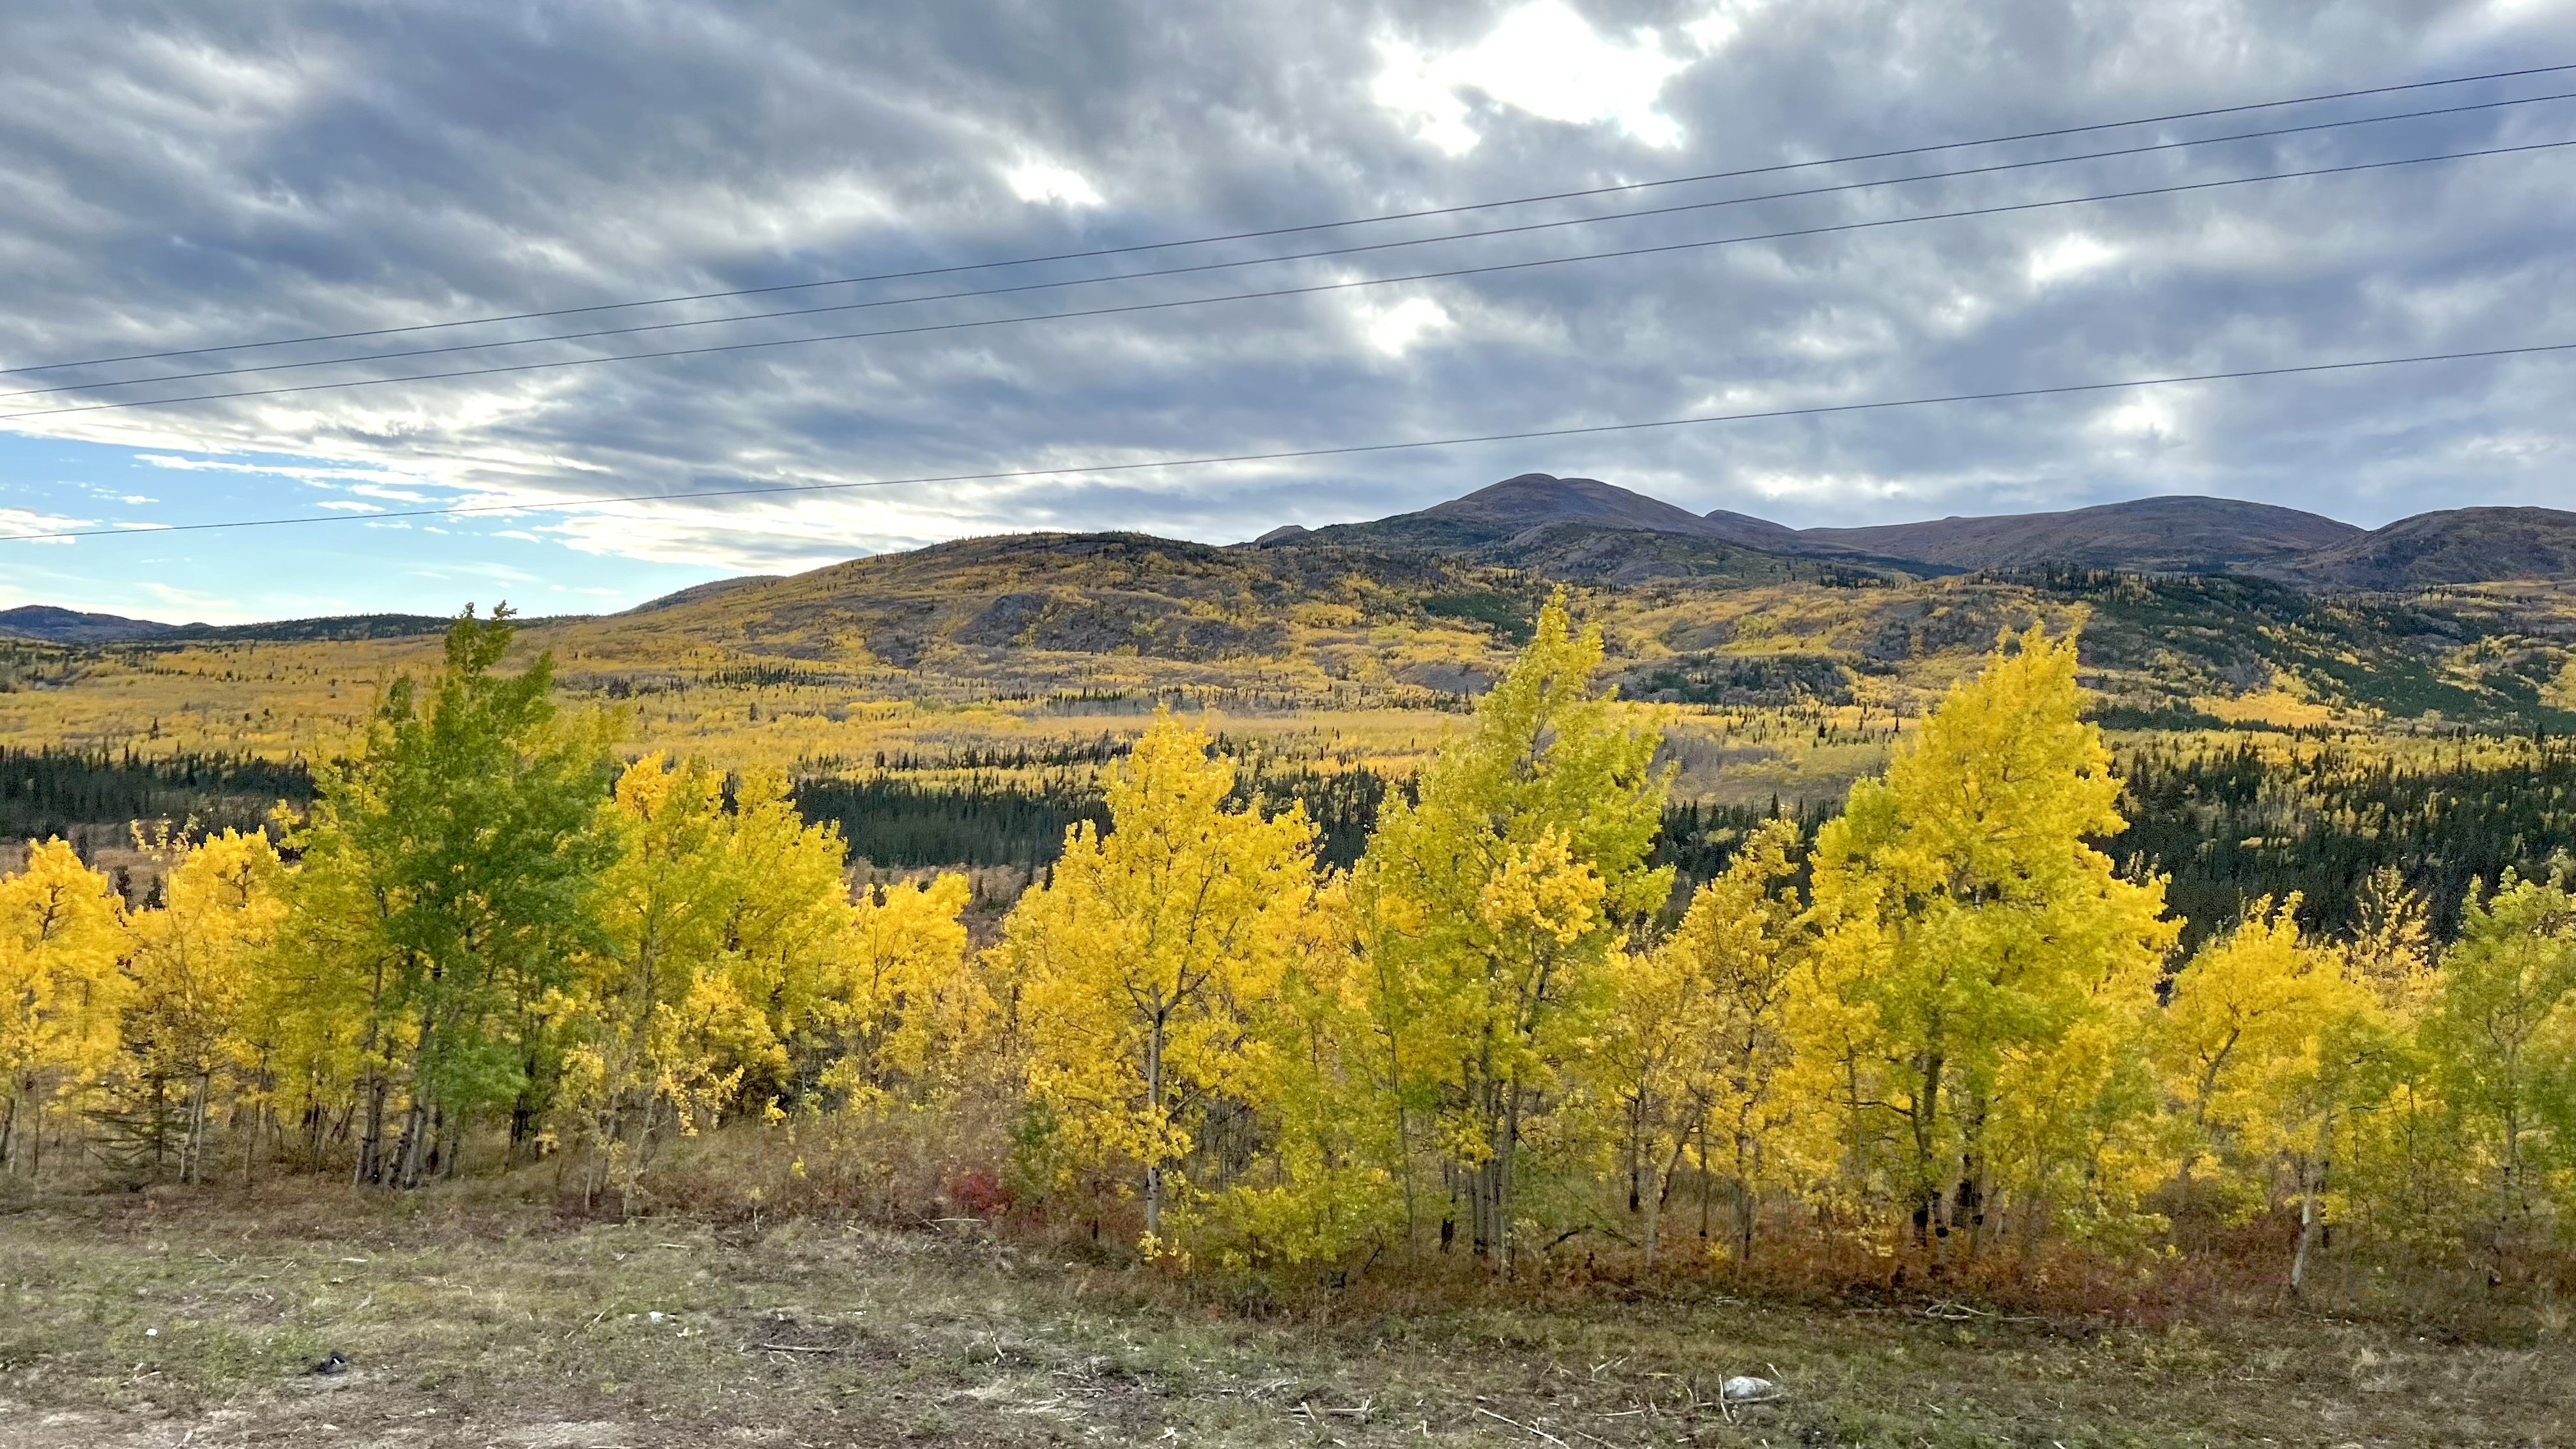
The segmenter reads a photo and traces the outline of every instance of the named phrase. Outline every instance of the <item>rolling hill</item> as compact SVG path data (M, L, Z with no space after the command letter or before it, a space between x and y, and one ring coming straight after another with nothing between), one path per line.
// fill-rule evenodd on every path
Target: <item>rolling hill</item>
M2576 578L2576 513L2540 508L2475 508L2423 514L2372 530L2297 509L2215 497L2175 495L2055 512L1942 519L1886 525L1797 529L1725 509L1699 515L1599 480L1526 473L1417 512L1361 523L1275 530L1255 541L1260 548L1358 546L1443 552L1571 580L1628 583L1663 578L1764 582L1804 576L1781 559L1814 560L1881 575L1915 576L2070 567L2144 574L2238 574L2270 578L2313 591L2399 591L2458 584Z
M91 613L44 605L28 605L0 611L0 637L12 637L64 644L88 644L149 637L173 632L181 626L102 613Z
M2279 576L2314 587L2376 591L2406 591L2446 585L2522 579L2576 580L2576 513L2532 507L2479 507L2418 514L2325 548L2274 564Z
M2355 541L2365 534L2359 527L2295 509L2209 497L2167 496L2059 512L1945 519L1896 525L1799 530L1793 536L1802 545L1828 547L1967 570L2011 569L2058 565L2137 572L2217 573L2248 564L2274 564Z

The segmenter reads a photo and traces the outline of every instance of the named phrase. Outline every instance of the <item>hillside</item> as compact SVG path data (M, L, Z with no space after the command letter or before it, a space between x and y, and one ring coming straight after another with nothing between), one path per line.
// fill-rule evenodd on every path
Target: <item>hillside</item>
M1791 581L1834 582L1861 575L1878 582L1908 576L1859 550L1799 550L1746 541L1747 531L1699 517L1668 503L1593 479L1524 474L1417 512L1364 523L1272 530L1253 544L1265 550L1350 547L1431 551L1569 582L1633 585L1654 580L1687 580L1704 586L1747 586ZM1777 534L1794 537L1790 531L1766 524Z
M0 637L12 637L54 643L86 644L149 637L173 632L181 626L102 613L81 612L48 605L27 605L0 611Z
M2361 538L2363 529L2299 510L2218 498L2177 496L2145 499L2061 512L1975 517L1867 527L1806 529L1793 534L1799 544L1917 561L1966 570L2026 568L2054 564L2138 572L2222 573L2243 564L2276 563Z
M682 658L711 649L810 669L887 670L976 681L993 689L1078 686L1098 680L1214 682L1253 667L1278 687L1320 688L1363 675L1318 642L1385 624L1449 637L1428 652L1447 665L1516 627L1535 604L1534 588L1521 576L1424 551L1318 546L1287 549L1224 548L1133 533L1004 535L855 560L786 578L747 582L707 595L565 628L586 656ZM1401 660L1379 683L1454 690L1459 679L1412 681ZM1311 667L1283 677L1269 663L1293 658Z
M1352 546L1456 549L1499 544L1537 526L1569 523L1604 529L1641 530L1722 539L1723 531L1679 507L1598 480L1531 473L1502 481L1427 509L1365 523L1338 525L1312 530L1284 542Z
M1873 721L1920 715L2009 628L2084 626L2082 660L2105 721L2122 728L2576 729L2576 584L2561 552L2570 516L2541 510L2467 510L2409 521L2333 546L2334 570L2278 549L2343 527L2299 513L2203 500L2157 500L2020 521L1962 520L1914 534L1842 530L1839 544L1738 516L1699 518L1598 481L1525 475L1431 510L1227 547L1118 533L1005 535L850 561L786 578L728 578L618 615L528 620L529 644L553 650L574 696L631 712L636 745L712 754L731 765L897 759L1098 759L1101 741L1164 700L1225 711L1226 728L1304 758L1373 759L1401 773L1494 676L1547 592L1561 583L1608 636L1610 673L1628 698L1680 707L1673 734L1686 790L1794 798L1830 788L1884 751ZM156 639L0 644L0 743L326 760L361 722L385 679L432 662L441 620L417 615L168 630ZM2158 567L2142 574L2044 560L2106 533ZM1893 543L1963 561L1884 565L1852 550ZM2268 548L2274 559L2219 572L2171 566ZM2543 576L2512 583L2456 583L2479 571ZM2235 544L2210 531L2228 517L2246 524Z
M2402 591L2485 581L2576 579L2576 513L2533 507L2477 507L2416 515L2276 566L2283 575L2309 580L2312 586L2355 590Z

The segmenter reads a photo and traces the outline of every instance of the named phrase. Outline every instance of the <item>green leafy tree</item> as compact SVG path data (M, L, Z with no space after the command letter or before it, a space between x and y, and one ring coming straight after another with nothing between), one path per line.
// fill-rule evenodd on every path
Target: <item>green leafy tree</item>
M2443 959L2438 996L2421 1030L2476 1175L2486 1249L2497 1277L2512 1272L2517 1256L2544 1236L2545 1216L2554 1206L2549 1179L2576 1160L2566 1147L2576 1126L2576 905L2563 880L2541 882L2508 878L2490 899L2469 902L2459 940Z
M316 807L294 841L304 854L299 897L333 918L302 941L323 958L315 989L358 1008L362 1122L355 1171L360 1180L414 1186L434 1167L453 1172L465 1131L479 1113L507 1108L514 1142L532 1136L556 1070L551 1024L580 955L599 941L591 902L598 877L617 849L599 814L615 770L605 719L562 720L552 699L553 659L542 654L516 676L497 673L515 633L505 606L483 621L469 608L447 634L444 671L426 692L407 675L385 691L356 757L322 773Z

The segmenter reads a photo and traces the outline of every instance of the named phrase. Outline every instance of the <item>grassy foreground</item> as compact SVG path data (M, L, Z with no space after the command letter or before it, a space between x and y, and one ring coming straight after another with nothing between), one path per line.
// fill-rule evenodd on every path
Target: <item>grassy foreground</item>
M1285 1445L1436 1443L1610 1449L1649 1445L2535 1445L2576 1443L2576 1359L2560 1341L2534 1346L2442 1342L2394 1328L2272 1312L2152 1325L2027 1318L1935 1303L1798 1306L1697 1294L1638 1299L1611 1289L1358 1291L1293 1307L1248 1302L1028 1246L798 1218L719 1227L673 1220L571 1224L527 1204L431 1192L404 1199L291 1187L255 1198L129 1194L22 1201L0 1210L0 1444L21 1448L255 1444L604 1446L1138 1443ZM1720 1406L1717 1384L1739 1372L1777 1378L1787 1395L1776 1405ZM312 1372L333 1351L346 1370Z

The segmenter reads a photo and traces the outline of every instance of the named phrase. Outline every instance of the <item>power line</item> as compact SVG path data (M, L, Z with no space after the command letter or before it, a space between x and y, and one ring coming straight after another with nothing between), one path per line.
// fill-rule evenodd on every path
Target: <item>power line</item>
M766 339L633 353L499 365L381 378L368 378L149 399L133 399L0 413L0 423L25 419L200 402L303 394L391 384L501 375L611 363L709 355L819 343L934 334L1037 322L1083 319L1336 292L1387 285L1528 270L1575 263L1671 253L1753 242L1850 233L1919 223L2026 212L2111 201L2191 193L2257 183L2347 174L2423 164L2561 149L2576 144L2572 139L2359 163L2080 196L1843 223L1562 256L1230 294L792 338Z
M1978 176L2229 143L2343 129L2363 125L2437 117L2576 98L2576 91L2131 146L2059 157L2042 158L1515 225L1464 232L1096 276L776 310L730 316L639 324L567 333L235 367L0 392L0 399L96 392L105 389L407 359L694 328L1099 285L1330 258L1694 212L1772 201L1865 191L1891 186Z
M1972 402L2003 401L2184 384L2247 380L2414 365L2576 352L2576 341L2509 347L1927 396L1403 441L1262 452L829 483L783 484L526 503L468 505L362 514L342 513L169 525L84 529L6 536L0 542L36 542L102 537L152 537L170 533L582 509L609 505L834 492L870 488L1001 481L1376 454L1491 443L1624 433L1690 426L1848 414Z
M819 280L494 315L485 317L1 368L0 375L179 357L575 315L594 312L761 295L823 287L919 278L971 271L1105 257L1417 219L1660 188L2112 130L2576 70L2573 62L2302 96L1863 153L1481 202L1206 236Z

